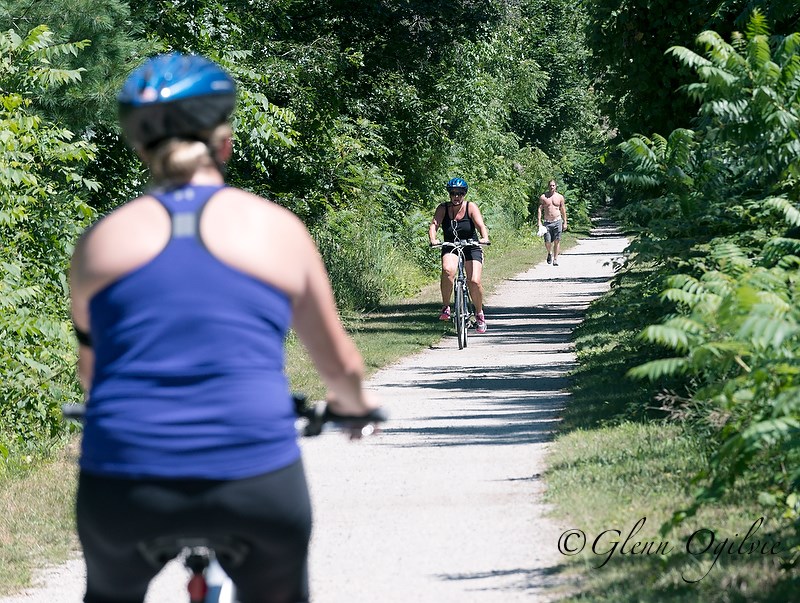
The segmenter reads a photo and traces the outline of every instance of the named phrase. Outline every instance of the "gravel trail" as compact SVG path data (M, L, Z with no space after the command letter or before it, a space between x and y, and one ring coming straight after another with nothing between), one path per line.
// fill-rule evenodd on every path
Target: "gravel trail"
M316 516L309 566L314 603L512 603L518 601L555 601L565 585L559 584L556 569L564 560L557 550L557 539L566 526L551 519L541 498L547 450L562 409L568 401L567 374L576 364L570 337L590 302L608 290L613 260L620 258L628 241L601 219L596 222L591 236L562 254L557 267L545 264L543 245L538 241L532 251L542 262L500 285L486 301L487 334L470 336L468 348L459 352L455 336L445 337L439 344L378 372L368 383L390 410L392 419L381 436L354 443L333 432L301 443ZM83 562L79 559L41 573L40 586L14 597L0 598L0 603L78 603L83 594ZM172 563L152 584L146 603L186 602L184 570ZM491 247L485 265L491 271Z

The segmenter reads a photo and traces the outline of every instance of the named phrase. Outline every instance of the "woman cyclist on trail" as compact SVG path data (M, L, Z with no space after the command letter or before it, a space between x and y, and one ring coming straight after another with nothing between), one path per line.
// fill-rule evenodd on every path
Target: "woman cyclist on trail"
M441 226L445 242L453 242L457 239L464 241L474 239L477 230L480 242L485 244L489 242L489 235L479 208L475 203L465 202L468 186L466 181L460 178L453 178L445 185L451 201L439 205L436 209L429 228L429 237L431 245L438 244L437 231ZM476 333L486 333L487 327L483 310L483 289L481 281L483 262L483 250L478 247L467 247L463 249L465 257L465 267L470 295L476 312ZM449 320L451 315L449 304L458 267L457 251L453 248L443 247L441 252L442 268L440 286L443 306L439 318L443 320Z
M331 409L341 414L363 416L376 407L362 387L364 371L361 356L339 321L327 274L310 235L296 216L272 202L224 184L223 167L232 152L229 118L235 103L235 82L222 68L205 58L174 53L151 58L129 76L118 96L122 131L150 170L152 189L103 218L84 234L75 249L70 276L73 318L79 340L79 377L88 394L77 497L77 523L87 567L86 602L141 602L157 569L147 564L136 548L139 543L174 535L212 538L220 535L240 538L250 550L242 566L224 567L237 586L242 603L307 601L306 559L311 525L310 503L296 438L294 406L284 370L284 338L291 324L306 347L328 388Z

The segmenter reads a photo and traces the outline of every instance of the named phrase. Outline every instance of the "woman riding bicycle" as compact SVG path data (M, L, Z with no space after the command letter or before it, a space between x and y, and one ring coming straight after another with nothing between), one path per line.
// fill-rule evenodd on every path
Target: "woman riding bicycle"
M474 239L477 231L480 243L489 243L489 235L479 208L475 203L465 202L468 186L467 182L460 178L453 178L445 185L451 201L439 205L436 209L429 228L429 237L431 245L438 244L437 234L441 226L445 242L465 241ZM465 265L469 291L476 312L476 331L481 334L486 332L487 328L483 310L483 289L481 281L483 264L483 251L479 246L464 247ZM442 268L440 284L443 307L439 316L440 320L449 320L451 315L450 300L458 267L458 259L457 250L443 246L441 254Z
M292 325L329 389L330 406L339 414L364 415L376 407L362 387L364 371L361 356L339 322L327 274L312 239L298 217L272 202L224 184L224 166L233 153L228 119L235 106L235 82L220 66L202 57L174 53L151 58L129 76L118 96L122 131L149 169L153 185L149 193L128 202L87 230L74 251L70 278L73 318L79 340L79 377L88 394L77 497L77 524L87 568L86 602L141 602L158 569L149 566L137 549L141 543L165 536L234 537L246 544L249 553L241 566L224 568L237 586L242 603L307 601L306 561L311 524L310 504L294 426L295 412L284 370L284 337Z

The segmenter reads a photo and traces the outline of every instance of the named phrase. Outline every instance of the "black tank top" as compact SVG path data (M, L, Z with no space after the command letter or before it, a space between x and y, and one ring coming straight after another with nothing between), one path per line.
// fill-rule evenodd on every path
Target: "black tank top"
M446 242L454 242L457 238L460 240L469 240L475 238L475 225L472 219L469 215L469 202L466 202L467 207L463 218L459 220L455 220L451 218L450 203L443 203L445 212L442 224L443 235Z

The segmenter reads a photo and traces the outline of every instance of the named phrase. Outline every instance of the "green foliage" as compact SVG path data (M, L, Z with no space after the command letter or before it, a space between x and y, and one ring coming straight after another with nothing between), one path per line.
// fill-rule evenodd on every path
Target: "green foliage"
M243 100L236 112L237 152L229 172L230 182L277 200L300 215L322 242L343 236L333 225L351 221L353 213L369 215L369 223L389 237L395 253L427 272L430 254L424 253L424 229L419 239L409 239L405 215L417 212L427 216L444 197L442 183L457 173L468 179L494 234L529 227L528 196L533 189L541 192L547 179L556 175L570 191L575 226L588 221L588 206L604 199L596 193L597 172L592 161L606 140L596 133L596 113L586 74L587 56L581 26L585 15L568 3L531 0L514 4L492 0L475 3L461 0L392 4L338 2L321 5L287 1L251 4L161 0L135 5L133 16L145 31L181 50L201 52L223 62L242 84ZM325 254L330 273L341 286L361 280L362 265L348 263L346 254ZM375 302L358 288L349 294L340 291L339 298ZM347 241L357 241L348 229ZM249 103L251 92L260 102Z
M658 383L678 379L689 394L672 411L716 444L707 468L694 479L698 487L692 506L676 513L665 529L696 513L700 505L723 496L740 480L753 480L755 473L765 490L762 497L795 522L800 460L800 312L798 302L800 243L796 236L800 220L796 184L800 160L800 34L771 38L764 17L756 10L743 34L735 33L727 44L717 32L707 31L697 37L703 56L677 46L669 52L695 71L699 81L686 86L686 91L699 103L701 120L694 131L676 130L668 137L636 137L620 146L629 166L617 180L636 189L644 197L622 212L644 228L634 247L634 261L658 259L667 287L661 298L671 306L670 313L641 331L643 341L661 347L674 356L654 359L629 370L629 376Z
M121 0L54 0L47 2L31 2L27 0L4 0L0 13L0 30L27 31L45 27L51 36L47 58L52 77L61 77L70 72L80 72L80 85L59 89L54 87L46 94L30 98L39 112L75 131L81 131L89 127L96 130L113 125L116 119L115 95L138 53L147 52L147 45L133 36L140 30L131 20L128 3ZM66 47L73 50L63 52Z
M34 109L34 99L80 81L81 71L51 68L52 58L67 54L77 54L84 44L54 44L52 33L45 27L36 27L24 38L12 30L0 34L0 140L3 150L0 160L0 333L4 344L0 356L0 442L33 445L35 436L52 434L58 427L56 412L62 402L76 399L77 385L73 374L74 352L68 317L66 273L72 243L93 214L84 199L89 190L97 190L97 183L84 177L78 168L94 158L95 148L90 142L43 118ZM2 445L6 455L10 446Z
M680 357L647 363L631 370L632 376L658 380L664 375L684 374L693 377L695 390L691 400L693 417L716 435L720 444L710 460L709 468L698 477L703 486L698 493L698 503L716 499L737 480L753 469L770 478L770 492L784 500L797 490L800 476L797 466L800 459L800 394L798 352L800 348L800 311L797 298L798 273L796 264L789 268L754 266L739 248L728 248L716 256L717 271L706 272L700 280L685 278L672 279L676 288L664 294L678 302L683 312L661 324L649 327L642 333L645 339L684 354ZM697 510L681 511L682 518Z
M341 309L374 309L393 298L415 293L425 280L422 270L408 259L398 247L391 232L383 229L367 215L360 215L356 212L339 211L335 215L335 222L332 218L313 233L327 268L337 303ZM353 266L359 266L360 270L353 270Z
M588 42L593 51L596 86L602 98L602 108L626 139L635 134L655 131L664 136L678 127L690 127L699 103L693 97L676 94L677 89L693 80L693 69L698 65L686 60L675 61L672 56L663 54L666 48L678 46L689 46L702 31L713 30L723 39L747 24L754 9L760 9L779 35L794 32L800 23L800 4L791 0L596 0L587 4L589 13Z
M268 152L251 153L252 135L238 141L243 150L230 169L233 182L275 198L302 216L311 227L324 222L328 213L368 206L382 224L402 224L395 216L406 209L429 211L441 195L441 183L457 172L488 191L499 222L521 226L525 221L525 198L529 188L540 188L538 166L528 164L530 146L542 145L554 167L545 176L562 175L576 190L576 203L588 204L596 175L590 166L592 150L582 152L595 129L596 116L585 73L586 52L580 32L583 14L564 2L525 1L514 5L493 1L475 3L458 1L387 4L333 3L321 6L292 2L260 3L244 8L234 3L157 1L137 6L134 13L146 29L181 49L237 58L228 65L234 72L241 67L259 75L258 92L291 115L290 145L272 146Z

